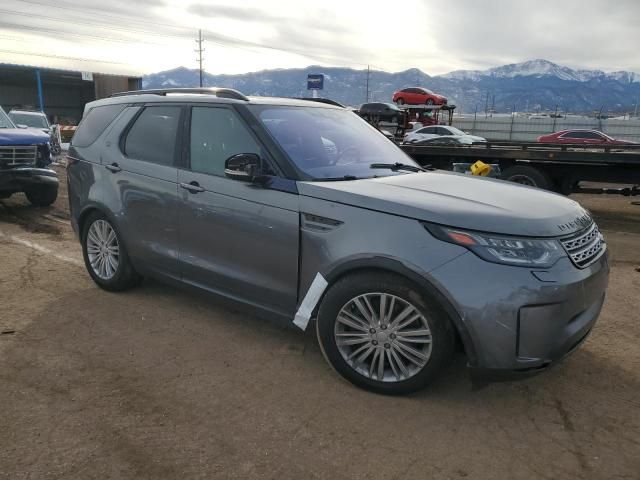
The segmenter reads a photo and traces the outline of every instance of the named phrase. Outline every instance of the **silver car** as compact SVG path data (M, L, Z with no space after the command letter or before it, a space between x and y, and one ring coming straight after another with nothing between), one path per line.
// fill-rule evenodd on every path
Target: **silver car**
M191 285L292 323L303 330L314 322L322 352L336 371L354 384L380 393L406 393L422 388L444 369L459 344L474 372L519 374L540 371L568 354L588 336L602 308L609 272L605 241L588 212L573 200L544 191L497 180L423 169L366 122L341 107L301 100L248 97L229 89L134 91L88 104L69 151L68 182L72 222L82 244L87 272L100 287L114 291L133 287L145 276Z
M457 144L470 145L474 143L486 143L486 138L468 134L456 127L444 125L430 125L407 133L403 138L403 143L417 143L436 138L445 138L450 139Z

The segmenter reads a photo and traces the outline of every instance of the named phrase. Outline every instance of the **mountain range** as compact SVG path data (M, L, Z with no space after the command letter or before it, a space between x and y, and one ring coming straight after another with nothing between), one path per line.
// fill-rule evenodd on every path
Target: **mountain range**
M600 70L573 69L540 59L482 70L458 70L443 75L431 76L416 68L394 73L375 70L369 72L369 101L390 102L394 91L405 87L422 86L444 95L463 112L483 112L489 108L497 112L524 111L555 111L577 113L590 113L601 109L605 112L632 112L640 96L640 75L634 72L622 71L607 73ZM320 95L355 107L366 101L367 71L348 68L310 66L305 68L265 70L235 75L215 75L204 72L203 85L235 88L248 95L300 97L312 95L305 87L308 73L321 73L325 75L324 88ZM180 67L175 69L148 75L143 78L143 88L193 87L199 85L199 70Z

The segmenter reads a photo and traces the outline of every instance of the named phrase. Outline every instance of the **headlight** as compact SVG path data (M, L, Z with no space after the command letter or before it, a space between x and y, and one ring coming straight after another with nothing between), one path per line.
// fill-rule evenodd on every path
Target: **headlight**
M522 238L484 233L467 231L460 229L429 224L423 224L427 230L437 238L444 241L462 246L468 249L484 260L491 262L519 266L547 268L556 263L559 258L567 256L559 242L553 239Z

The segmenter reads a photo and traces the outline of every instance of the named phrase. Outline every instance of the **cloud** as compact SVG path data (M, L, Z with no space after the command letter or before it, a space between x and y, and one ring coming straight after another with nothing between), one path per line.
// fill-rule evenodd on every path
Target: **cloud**
M619 0L612 2L597 0L539 0L525 3L508 0L477 1L471 0L460 0L446 4L447 8L439 9L439 22L435 24L432 33L440 50L455 58L457 63L474 68L483 68L535 58L543 58L574 67L614 69L640 69L640 55L637 47L640 42L640 31L637 27L635 19L640 18L640 3L636 0Z
M74 54L105 58L123 58L137 68L157 69L181 65L193 66L193 42L198 28L202 28L212 67L238 73L263 68L298 67L313 63L360 67L371 64L373 68L397 71L417 67L432 75L458 69L481 69L539 57L575 68L599 68L605 70L640 70L640 30L636 26L640 13L640 0L539 0L532 2L505 0L458 0L445 4L435 0L403 0L402 4L337 0L304 3L299 0L244 0L240 3L232 0L60 0L42 13L47 0L4 0L0 33L24 36L24 41L15 40L12 48L39 51L43 49L42 38L48 36L62 42L66 32L73 33L66 40ZM23 16L10 15L9 9Z

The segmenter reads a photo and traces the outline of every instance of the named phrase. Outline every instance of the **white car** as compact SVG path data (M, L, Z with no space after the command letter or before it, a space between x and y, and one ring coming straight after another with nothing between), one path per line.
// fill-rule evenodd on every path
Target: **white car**
M445 136L452 137L456 137L460 143L466 144L479 143L485 143L486 139L478 136L470 135L452 126L440 125L430 125L408 133L403 137L403 143L414 143L433 138Z

